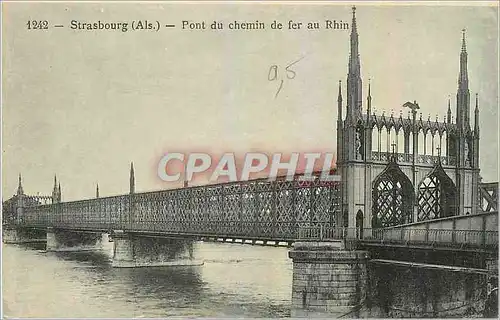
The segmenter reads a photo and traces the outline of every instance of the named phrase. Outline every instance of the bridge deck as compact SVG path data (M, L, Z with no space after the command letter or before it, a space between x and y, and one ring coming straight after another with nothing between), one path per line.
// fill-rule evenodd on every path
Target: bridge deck
M336 182L294 180L290 181L270 181L264 179L241 182L202 186L133 194L29 207L25 208L17 223L21 225L36 227L53 227L73 229L109 231L119 229L132 232L157 233L172 235L214 236L283 241L296 240L302 227L320 224L331 227L336 224L339 190Z
M325 182L317 178L313 181L303 181L298 179L271 181L264 179L157 191L42 205L34 205L30 200L21 208L22 212L13 223L19 226L42 228L51 227L78 230L109 232L113 230L123 230L128 232L162 236L208 237L223 237L241 239L278 241L355 239L360 238L368 242L428 244L438 243L464 247L476 247L498 245L498 212L492 212L475 215L443 218L387 228L358 230L354 228L338 228L342 216L339 212L339 182ZM492 187L486 184L485 190Z
M479 274L483 274L487 275L489 270L485 269L473 268L454 266L423 263L402 261L395 260L381 259L372 259L368 262L376 264L386 264L400 266L405 267L409 267L425 269L432 270L439 270L452 272L471 273Z

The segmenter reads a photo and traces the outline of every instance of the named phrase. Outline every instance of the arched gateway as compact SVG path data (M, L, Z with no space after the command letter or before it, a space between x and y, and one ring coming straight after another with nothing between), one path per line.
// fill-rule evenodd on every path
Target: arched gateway
M441 165L437 165L430 174L423 179L418 188L418 221L428 220L438 218L446 217L455 215L456 209L456 188L453 182L444 171Z
M413 187L411 182L405 174L400 169L395 162L391 162L386 168L375 180L373 184L372 222L371 224L373 228L393 226L413 222L413 208L414 200Z

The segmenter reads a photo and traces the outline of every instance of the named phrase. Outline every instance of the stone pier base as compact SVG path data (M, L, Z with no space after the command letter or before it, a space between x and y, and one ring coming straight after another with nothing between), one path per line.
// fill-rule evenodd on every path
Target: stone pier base
M102 241L103 235L99 232L92 232L76 231L60 230L48 227L47 230L47 242L46 251L87 251L102 250Z
M114 249L112 266L119 268L150 267L167 266L193 266L202 265L203 261L194 259L194 240L178 239L158 238L139 236L126 233L120 230L113 231Z
M310 316L325 313L335 317L352 311L365 301L367 294L367 287L368 283L366 267L369 252L363 251L349 251L344 249L343 242L298 242L293 245L293 249L289 252L289 256L293 261L292 306L292 316Z
M36 243L42 243L46 241L46 233L42 230L26 228L17 228L6 226L2 227L2 239L3 243L10 244Z

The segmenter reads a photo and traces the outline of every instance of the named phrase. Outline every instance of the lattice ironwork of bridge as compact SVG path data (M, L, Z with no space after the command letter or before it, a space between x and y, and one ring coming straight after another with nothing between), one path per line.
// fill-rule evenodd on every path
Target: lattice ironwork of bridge
M277 240L288 241L297 239L301 228L308 227L320 224L326 227L334 227L339 193L338 182L312 181L269 181L265 179L259 179L242 182L219 184L124 195L27 207L23 208L23 213L17 217L16 224L35 227L54 227L71 229L108 231L113 230L122 230L133 232L206 236L233 237L248 239Z
M479 187L480 195L480 204L482 211L487 212L498 211L498 182L494 182L492 183L484 183L480 184L480 189Z
M122 195L68 202L43 204L43 202L34 201L28 196L20 195L24 198L22 211L15 209L18 213L8 224L39 228L52 227L70 229L109 232L113 230L122 230L130 232L185 236L216 237L280 241L293 241L303 238L304 230L328 230L338 238L344 238L346 234L340 225L339 202L339 183L321 181L317 175L315 181L308 181L279 179L275 181L261 179L239 182L218 184ZM498 183L489 183L480 185L481 202L484 211L494 211L498 208L497 202ZM15 207L13 198L9 203Z

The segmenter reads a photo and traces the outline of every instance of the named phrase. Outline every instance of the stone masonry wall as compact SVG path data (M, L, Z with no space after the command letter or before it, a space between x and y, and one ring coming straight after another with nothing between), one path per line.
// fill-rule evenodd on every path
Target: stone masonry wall
M367 251L348 251L326 245L296 243L293 250L288 253L293 260L292 307L298 309L328 312L343 312L359 305L366 299L368 282L366 269Z

